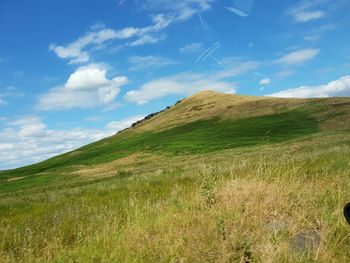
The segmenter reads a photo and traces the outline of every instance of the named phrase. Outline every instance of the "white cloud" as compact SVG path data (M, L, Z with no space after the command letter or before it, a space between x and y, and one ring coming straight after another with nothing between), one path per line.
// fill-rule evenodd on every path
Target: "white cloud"
M1 91L0 96L0 106L4 106L8 104L8 98L18 98L23 96L23 93L19 91L19 89L13 86L7 86Z
M195 53L201 51L203 48L203 44L201 43L196 42L192 42L192 43L186 45L180 48L179 51L181 53Z
M153 56L149 55L151 56L133 56L129 58L129 61L132 65L133 66L129 69L135 71L144 70L148 70L152 68L159 68L167 66L176 64L176 61L175 61L171 59L159 56Z
M295 22L299 23L303 23L319 19L325 16L326 14L323 10L315 9L320 7L318 6L324 2L325 1L313 0L302 0L298 5L293 7L289 9L287 13L293 18Z
M58 109L81 108L88 108L100 105L104 105L113 102L120 92L120 87L128 82L127 76L118 76L111 79L107 79L107 70L103 67L99 65L92 65L94 64L78 68L75 72L71 74L67 81L64 85L52 88L45 94L43 94L39 97L37 106L39 110L53 110Z
M268 95L273 97L296 98L307 98L320 97L343 96L350 96L350 76L347 75L339 79L331 82L327 84L316 86L303 86L296 88L284 90Z
M247 17L250 15L248 14L242 10L232 6L233 7L226 7L227 10L241 17Z
M320 52L320 50L319 49L315 49L312 48L308 49L300 49L287 54L283 56L276 61L275 62L280 64L289 65L301 64L302 63L312 59L316 57Z
M90 53L102 48L106 48L106 42L114 40L126 41L131 39L131 41L118 45L117 50L127 46L133 47L148 44L154 44L165 39L166 35L161 32L174 23L185 21L197 14L212 9L210 4L214 0L185 0L181 1L163 0L148 0L137 3L144 9L160 12L157 14L151 16L152 23L150 25L143 27L127 27L117 30L109 28L106 28L100 24L91 28L91 31L74 41L66 45L49 44L49 50L53 51L59 58L70 60L68 64L85 63L90 61Z
M334 24L326 24L324 25L315 27L307 31L306 32L304 36L303 35L304 40L313 42L317 42L321 37L323 34L336 28L336 25Z
M137 116L118 121L108 123L104 129L92 129L76 128L65 130L57 130L49 129L41 120L38 116L23 117L9 123L7 128L0 130L0 170L31 164L77 148L86 144L115 134L116 132L129 126L133 123L143 118L143 116Z
M93 89L97 87L106 85L109 81L106 77L107 72L106 69L97 66L91 65L87 67L82 67L77 70L73 73L71 74L66 83L65 86L68 89L78 89L76 90L82 89L80 90L89 89Z
M0 143L0 151L12 150L14 147L14 145L10 143Z
M143 8L149 10L153 11L166 12L173 17L175 22L177 21L182 22L180 21L185 21L192 17L192 16L202 12L207 11L211 9L211 4L214 0L184 0L180 1L166 0L144 0L138 2L141 4L142 3Z
M35 117L26 117L22 118L10 123L12 125L14 125L20 127L20 129L18 132L19 136L24 137L39 137L46 136L46 132L44 131L46 127L47 126L42 123L41 123L39 118L34 116Z
M292 13L292 14L296 22L307 22L313 20L315 20L321 18L325 16L325 12L321 11L299 11Z
M255 61L244 61L238 60L235 58L226 58L221 61L221 65L223 69L214 73L215 77L219 79L226 78L232 78L250 71L255 69L259 67L259 63Z
M114 121L107 124L106 127L107 128L110 130L114 130L116 132L124 129L129 127L134 123L144 118L146 116L134 116L132 117L118 121Z
M96 122L101 120L104 118L101 116L88 116L90 117L86 117L84 120L88 122Z
M235 84L219 80L204 74L186 73L181 73L176 75L166 77L146 83L141 86L139 90L132 90L126 93L125 98L127 101L134 102L141 104L147 103L151 100L159 98L170 95L189 95L200 91L207 90L212 90L216 91L225 92L235 93Z
M236 93L236 85L229 79L248 72L259 67L259 63L252 61L241 61L236 58L225 58L220 63L220 70L208 73L201 73L185 72L165 77L145 83L139 89L128 91L124 97L125 100L141 104L147 103L152 100L161 98L170 95L184 95L186 96L204 90L210 90L229 93Z
M276 76L280 78L285 78L291 76L295 74L295 71L290 69L287 69L283 70L277 73Z
M156 34L169 26L172 22L172 18L163 14L159 14L151 17L152 19L152 24L148 26L139 28L135 27L127 27L119 30L115 30L108 28L102 28L98 27L99 31L95 31L89 32L75 41L65 46L60 46L52 43L49 47L51 51L55 52L57 56L63 59L68 59L70 64L80 63L84 63L90 60L89 50L86 50L90 47L92 49L102 45L103 44L108 41L115 40L123 40L131 38L138 38L129 45L134 46L158 42L165 37L153 36L151 34Z
M133 47L139 46L147 44L154 44L159 42L165 39L165 35L156 36L150 35L143 35L136 40L130 43L129 45Z
M261 79L259 83L261 85L269 85L271 82L272 81L268 78L263 78L265 79Z

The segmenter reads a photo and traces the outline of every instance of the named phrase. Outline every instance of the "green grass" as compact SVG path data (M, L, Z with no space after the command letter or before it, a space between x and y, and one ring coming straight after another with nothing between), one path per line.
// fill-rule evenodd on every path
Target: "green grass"
M247 118L235 120L227 120L211 119L198 121L160 132L146 132L123 137L113 137L91 144L80 149L78 154L73 157L69 154L65 154L37 164L6 172L0 174L0 178L8 178L12 176L27 176L42 172L49 170L53 173L57 170L73 165L88 165L109 162L129 155L138 152L160 152L174 155L206 153L224 149L250 146L262 144L280 142L318 132L318 122L311 116L309 112L300 110L271 115Z
M349 229L342 215L342 205L350 199L349 186L349 170L350 138L348 133L317 136L308 136L295 140L255 147L238 148L197 157L197 162L189 162L186 156L173 158L168 157L153 164L154 172L135 174L123 171L110 178L79 185L62 185L54 189L8 193L0 198L0 262L235 262L346 262L350 256L348 248L350 244ZM160 172L155 171L164 164L168 166Z
M334 115L316 115L326 110L321 104L312 103L306 107L269 115L236 119L204 119L162 131L126 132L83 147L74 152L61 155L38 164L0 173L0 262L199 262L349 262L350 228L343 219L342 210L345 203L350 200L350 135L349 130L337 130L321 131L321 123ZM75 172L82 168L107 169L108 177L83 176ZM140 153L135 162L110 164L110 162L135 153Z

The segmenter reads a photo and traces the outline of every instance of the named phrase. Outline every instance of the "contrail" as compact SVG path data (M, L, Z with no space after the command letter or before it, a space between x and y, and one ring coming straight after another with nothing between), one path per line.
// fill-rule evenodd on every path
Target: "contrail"
M209 48L204 51L197 59L195 63L202 62L203 62L210 56L218 49L220 48L220 44L221 43L217 42L215 43Z
M204 24L201 14L198 14L198 16L200 23L203 29L205 27Z
M218 63L216 64L222 65L222 62L217 58L213 55L211 53L210 57L216 62Z

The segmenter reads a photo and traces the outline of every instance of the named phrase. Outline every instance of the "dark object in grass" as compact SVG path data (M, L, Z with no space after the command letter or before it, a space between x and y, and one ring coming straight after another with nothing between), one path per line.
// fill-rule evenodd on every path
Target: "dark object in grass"
M344 215L348 223L350 224L350 202L346 204L344 208Z

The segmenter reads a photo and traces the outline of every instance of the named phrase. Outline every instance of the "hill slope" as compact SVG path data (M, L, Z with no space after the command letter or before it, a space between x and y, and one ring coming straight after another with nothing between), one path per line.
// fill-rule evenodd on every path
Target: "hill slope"
M201 92L185 99L173 106L136 124L131 128L110 137L40 163L0 173L0 262L313 262L348 262L350 241L342 213L343 204L350 199L349 185L350 169L350 98L302 99L285 99L231 95L212 92Z
M284 141L321 132L346 131L350 130L350 98L302 99L285 99L262 97L241 96L205 91L191 96L162 112L137 124L132 128L100 141L40 163L6 172L0 173L0 183L15 177L20 178L44 173L55 174L69 170L78 170L84 166L88 166L111 162L138 153L144 153L176 155L207 153L220 150L247 146L251 146Z

